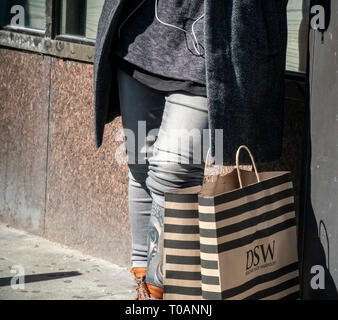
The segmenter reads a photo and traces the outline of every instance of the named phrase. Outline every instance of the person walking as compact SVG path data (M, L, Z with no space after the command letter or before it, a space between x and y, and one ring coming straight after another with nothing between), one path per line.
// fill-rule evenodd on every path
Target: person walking
M288 0L137 0L106 0L99 21L94 61L95 135L97 149L102 145L104 126L120 114L126 139L125 145L128 157L129 179L128 198L132 240L131 269L136 281L137 299L163 299L163 240L164 194L170 190L199 185L203 182L204 161L207 150L211 150L210 158L212 163L232 166L237 148L244 143L255 153L257 162L273 161L280 157L282 147L284 80L287 33L286 10ZM248 158L242 158L241 163L249 163Z

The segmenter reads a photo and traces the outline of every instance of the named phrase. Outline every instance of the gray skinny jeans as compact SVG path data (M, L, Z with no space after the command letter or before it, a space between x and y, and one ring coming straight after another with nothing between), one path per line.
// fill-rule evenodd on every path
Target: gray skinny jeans
M202 96L196 96L183 91L165 92L152 89L137 81L121 70L118 70L119 94L123 128L126 139L126 149L128 157L129 177L128 196L129 210L132 238L132 253L131 257L132 267L147 267L147 282L162 287L163 281L162 265L164 198L164 193L172 189L183 188L201 184L203 178L204 156L209 145L207 98Z

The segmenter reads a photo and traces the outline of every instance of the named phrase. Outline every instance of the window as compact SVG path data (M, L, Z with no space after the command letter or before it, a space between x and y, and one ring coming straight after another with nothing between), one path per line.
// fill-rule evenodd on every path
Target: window
M103 6L104 0L62 0L62 13L61 34L74 35L91 39L95 39L96 35L98 22L101 11Z
M306 73L307 45L308 22L309 4L310 0L293 0L288 2L288 41L287 56L286 67L287 71Z
M0 41L0 45L18 48L88 62L93 62L95 40L98 22L104 2L104 0L0 0ZM289 33L286 72L295 72L299 74L306 72L308 12L310 0L290 0L288 6L288 27ZM18 27L18 8L23 8L24 24Z

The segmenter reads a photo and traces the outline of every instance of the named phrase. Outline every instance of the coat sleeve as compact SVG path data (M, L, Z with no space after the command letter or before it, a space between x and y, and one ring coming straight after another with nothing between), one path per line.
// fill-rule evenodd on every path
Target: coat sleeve
M94 63L94 115L95 137L95 143L97 148L101 146L103 138L104 128L105 124L111 121L115 116L119 114L119 101L118 97L116 71L112 63L111 52L112 43L119 20L122 9L127 0L106 0L104 3L101 15L99 21L95 48Z
M211 135L212 162L227 164L233 164L237 148L243 144L248 146L253 152L258 162L274 161L281 156L283 127L284 78L287 40L287 21L286 14L287 0L205 0L205 31L206 77L209 114L209 126ZM241 160L243 164L248 163L250 159L246 157Z

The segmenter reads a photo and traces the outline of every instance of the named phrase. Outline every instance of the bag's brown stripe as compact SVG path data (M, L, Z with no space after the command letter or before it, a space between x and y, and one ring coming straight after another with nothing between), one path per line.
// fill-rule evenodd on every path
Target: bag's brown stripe
M197 296L201 296L202 292L201 287L185 287L168 285L164 285L164 294L175 294L186 295Z
M300 297L300 291L296 291L298 292L295 292L286 296L285 296L279 300L298 300Z
M267 205L277 202L283 199L288 197L293 196L293 189L291 188L282 191L250 202L244 203L244 204L227 210L221 211L215 214L199 213L199 217L200 221L207 222L217 222L243 214L249 211L255 210Z
M244 221L220 228L215 230L216 229L200 229L200 237L211 238L220 237L244 230L248 228L256 225L263 222L274 219L287 213L295 211L294 202L286 205L270 211L264 213L258 216L250 218Z
M278 292L272 295L270 295L260 299L261 301L265 301L270 300L270 301L275 300L280 300L284 297L291 294L292 293L298 292L300 291L300 287L298 283L297 285L291 287L284 290Z
M170 233L174 233L191 234L198 234L199 232L199 226L182 225L164 224L164 232Z
M210 261L201 259L201 267L205 269L212 269L217 270L218 268L218 261Z
M164 300L192 300L190 301L197 300L202 300L202 296L200 295L183 295L179 293L165 293L163 297Z
M180 256L196 256L200 257L201 255L200 249L199 251L199 249L200 248L191 250L193 249L188 250L175 248L165 248L165 254L168 254Z
M275 287L264 290L264 292L261 292L262 296L261 298L257 293L256 297L252 297L254 295L253 294L250 299L249 297L244 299L245 300L256 300L261 299L267 296L277 293L289 288L293 287L294 285L298 285L299 281L298 277L293 279L292 279L285 282ZM228 298L222 298L222 293L205 291L206 290L202 290L202 295L203 299L208 300L224 300ZM296 292L290 295L289 294L289 299L298 299L299 295L299 292ZM230 296L228 299L231 298ZM283 299L285 298L284 296Z
M253 210L231 218L222 220L217 222L218 223L212 222L203 222L198 219L181 219L183 220L172 218L166 218L165 223L189 225L196 225L196 220L197 220L200 228L205 229L209 229L222 228L226 226L234 224L239 223L248 219L262 214L270 210L275 210L278 208L291 203L294 203L294 198L293 196L281 200L275 203L261 207L261 208ZM288 215L296 213L294 212L286 214Z
M200 265L201 261L199 256L182 256L170 255L166 255L166 263L170 264L174 264L193 265Z
M269 273L261 275L239 286L226 290L222 292L222 299L225 299L236 296L260 284L271 281L294 271L298 270L298 262L296 262ZM203 277L202 279L202 284L203 282Z
M198 241L188 241L172 240L164 239L164 248L184 249L188 250L189 249L199 249L200 247L200 242Z
M181 241L200 241L200 237L199 233L190 234L184 233L164 233L164 238L168 240L175 240L179 239Z
M290 288L299 284L299 277L295 277L295 278L288 280L276 286L266 289L259 291L252 295L245 298L244 300L258 300L272 295Z
M169 193L165 193L165 201L168 202L187 203L197 202L198 200L198 194L179 194L173 193L167 192Z
M166 270L165 276L169 279L173 279L192 280L201 280L201 273L199 272L195 272L170 270Z
M247 236L234 240L216 245L206 245L201 242L200 248L201 252L206 253L219 253L231 250L236 248L241 247L253 242L255 240L267 237L273 234L289 228L296 225L296 218L291 218L281 223L262 230L256 232Z
M279 185L292 181L291 176L289 172L281 175L249 186L226 193L213 197L208 197L198 196L198 201L201 206L215 206L227 202L236 200L241 198L261 191L266 190Z
M168 217L183 219L185 219L198 218L198 210L183 210L171 209L165 208L165 216Z
M165 216L164 219L164 223L167 224L184 225L192 225L199 226L199 222L198 218L192 218L182 219L170 217Z

